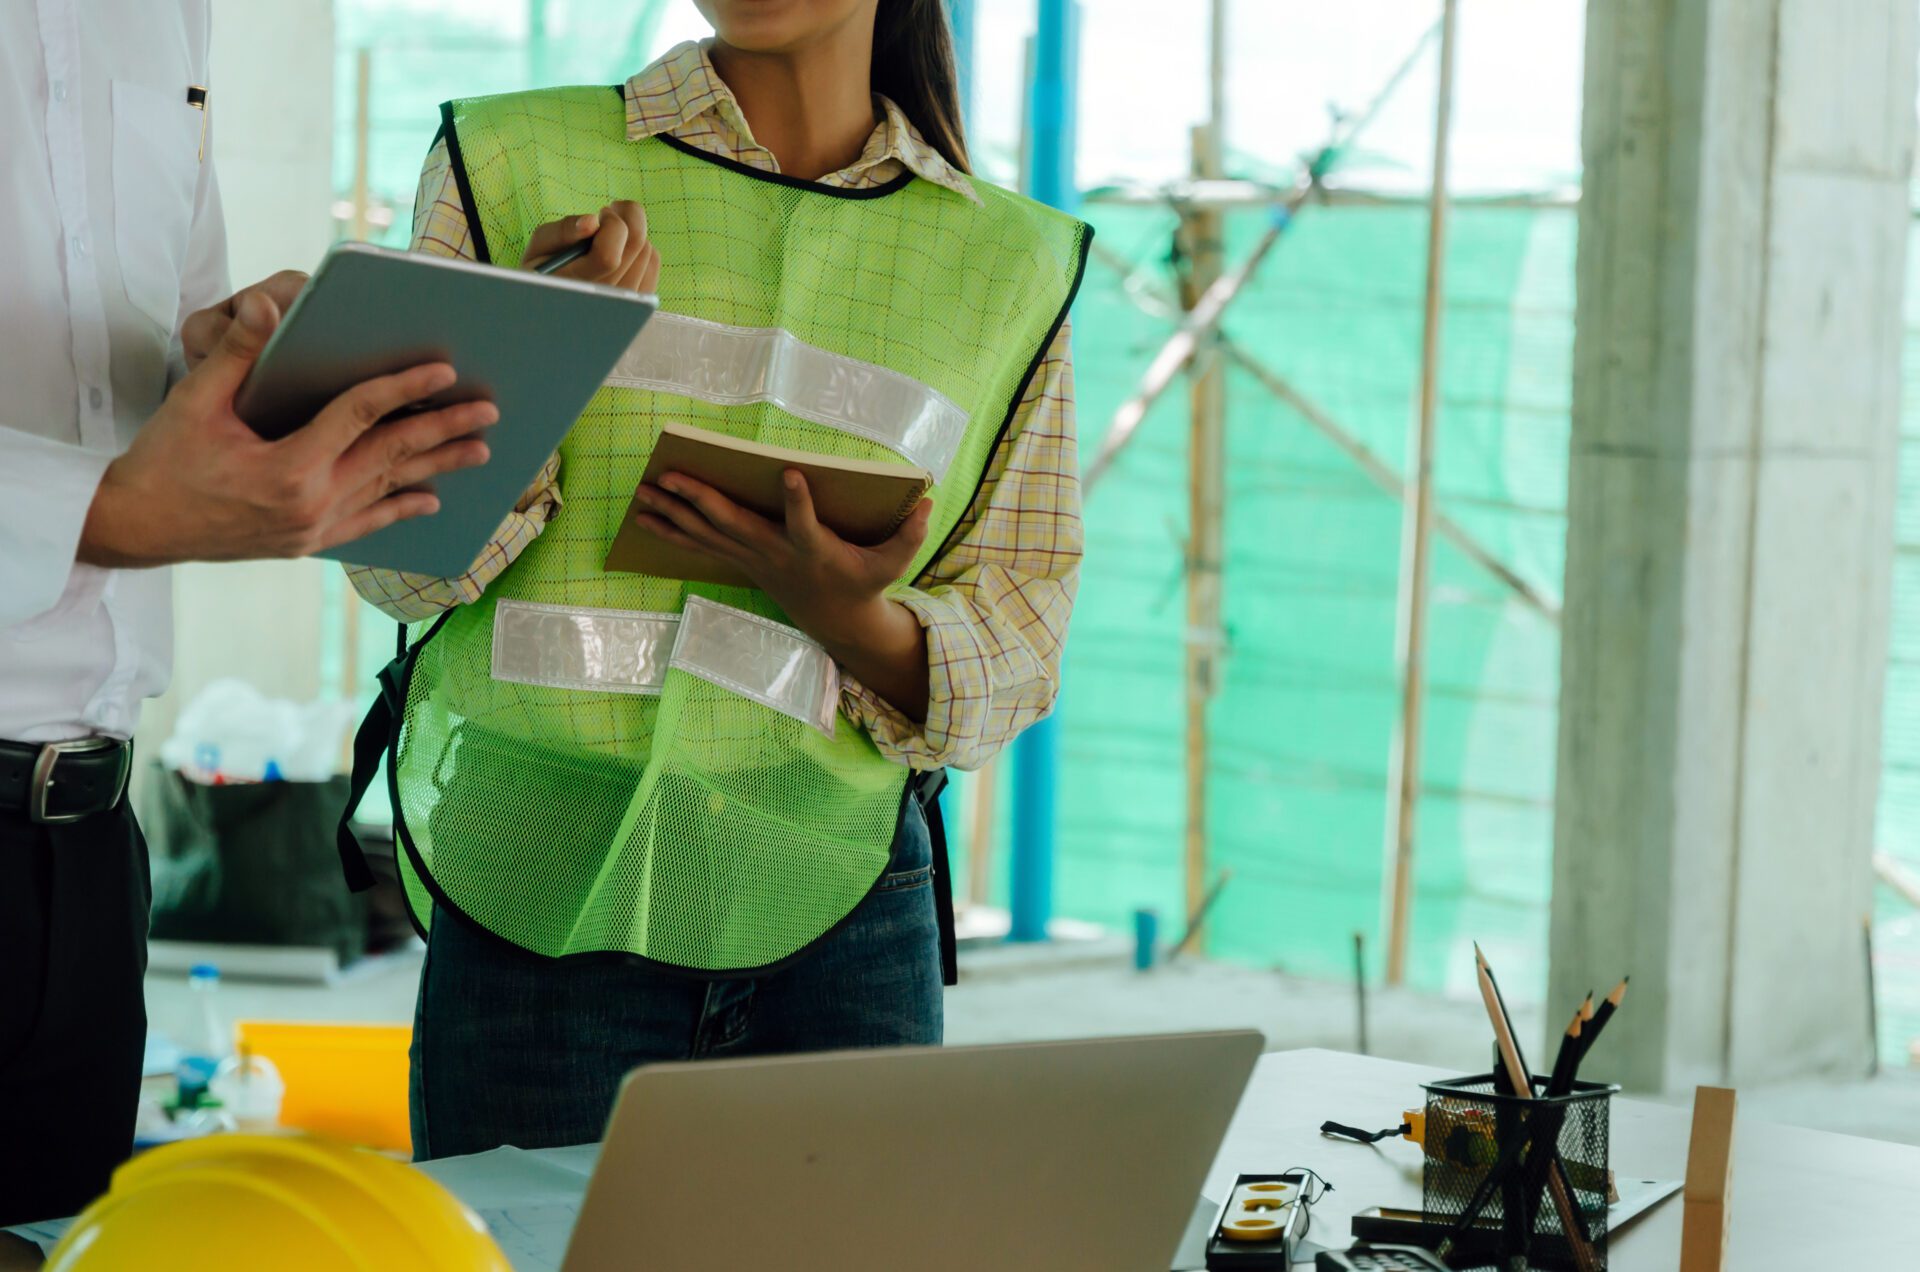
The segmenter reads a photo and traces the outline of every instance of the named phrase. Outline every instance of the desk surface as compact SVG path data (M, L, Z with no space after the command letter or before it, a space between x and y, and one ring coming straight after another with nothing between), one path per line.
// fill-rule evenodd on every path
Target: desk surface
M1741 1119L1736 1128L1730 1271L1771 1272L1776 1269L1912 1267L1920 1244L1920 1148ZM1327 1119L1363 1126L1384 1126L1420 1098L1420 1083L1438 1076L1430 1068L1321 1050L1272 1053L1261 1059L1207 1181L1208 1195L1220 1197L1237 1173L1311 1166L1336 1186L1315 1210L1315 1239L1342 1246L1353 1212L1382 1204L1418 1208L1420 1192L1421 1151L1400 1139L1371 1147L1322 1137L1317 1128ZM569 1217L597 1152L594 1146L506 1155L517 1160L511 1169L482 1157L446 1159L428 1167L470 1203L483 1209L528 1204ZM1612 1158L1616 1170L1649 1178L1683 1177L1691 1111L1620 1097L1611 1112ZM1677 1265L1682 1208L1678 1197L1666 1200L1611 1241L1610 1263L1615 1272L1670 1272ZM0 1240L0 1269L34 1266L11 1258Z
M1729 1270L1767 1272L1775 1269L1913 1267L1920 1251L1920 1148L1754 1121L1742 1116L1735 1129ZM1336 1188L1314 1211L1315 1238L1340 1245L1354 1212L1381 1204L1419 1207L1421 1150L1401 1139L1368 1146L1321 1137L1317 1127L1329 1119L1360 1127L1387 1126L1421 1098L1419 1084L1440 1075L1426 1067L1320 1050L1298 1050L1263 1056L1208 1179L1208 1195L1220 1196L1236 1174L1306 1165L1322 1173ZM1611 1115L1611 1159L1615 1170L1648 1178L1683 1178L1691 1120L1691 1110L1617 1097ZM1609 1264L1617 1272L1671 1272L1678 1262L1682 1207L1677 1195L1659 1205L1610 1241Z

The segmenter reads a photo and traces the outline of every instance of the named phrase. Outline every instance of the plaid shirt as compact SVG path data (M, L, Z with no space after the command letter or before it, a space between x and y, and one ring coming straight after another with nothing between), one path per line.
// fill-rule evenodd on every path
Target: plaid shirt
M890 591L925 627L929 649L930 697L926 723L916 724L851 677L844 677L842 707L888 757L917 768L976 768L1052 708L1083 547L1068 326L1064 323L1032 379L976 498L946 549L911 586ZM775 155L753 140L749 125L700 44L686 42L626 83L627 136L632 140L662 134L765 171L778 171ZM467 573L449 580L353 566L347 571L359 594L395 619L412 622L477 599L564 504L557 456L550 461ZM857 161L820 182L854 189L884 184L904 171L979 200L969 182L928 145L897 106L877 95L881 117ZM475 260L471 233L443 141L427 157L415 206L413 244L417 251Z

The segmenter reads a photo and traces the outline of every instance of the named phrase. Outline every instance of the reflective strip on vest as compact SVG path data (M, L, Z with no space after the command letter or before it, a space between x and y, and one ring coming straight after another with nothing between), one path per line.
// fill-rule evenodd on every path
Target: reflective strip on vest
M748 612L698 597L688 597L683 615L641 611L558 606L503 599L495 605L492 675L497 680L556 688L658 695L671 667L751 699L833 737L840 693L839 672L825 649L796 629Z
M832 738L840 693L838 669L824 648L794 628L754 614L699 597L688 597L671 659L673 667L740 694L791 717Z
M676 614L649 611L578 608L505 599L496 603L492 643L492 676L495 680L557 688L658 695L661 691L680 622Z
M964 439L969 420L967 412L931 386L883 366L846 357L805 342L783 329L734 326L662 311L655 314L603 382L609 387L663 391L721 405L767 403L802 418L878 443L943 480Z

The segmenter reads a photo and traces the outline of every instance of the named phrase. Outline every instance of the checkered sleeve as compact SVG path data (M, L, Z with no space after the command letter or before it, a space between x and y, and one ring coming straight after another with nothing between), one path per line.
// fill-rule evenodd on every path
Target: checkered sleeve
M915 613L927 633L930 668L929 707L925 724L917 724L850 677L843 682L843 707L889 758L920 770L942 766L976 769L1052 709L1083 547L1068 324L1063 323L1023 399L955 540L914 585L889 593Z
M556 453L546 464L465 574L450 579L360 566L347 566L348 577L358 594L390 617L406 622L428 619L456 605L476 601L492 581L535 539L563 503L559 482L560 460ZM414 251L466 260L478 259L445 141L436 141L424 165L415 204L412 245Z

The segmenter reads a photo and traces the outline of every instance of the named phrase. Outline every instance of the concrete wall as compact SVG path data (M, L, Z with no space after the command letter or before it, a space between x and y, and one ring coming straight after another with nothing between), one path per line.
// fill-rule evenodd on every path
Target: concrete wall
M1588 45L1550 990L1555 1010L1631 971L1633 996L1596 1054L1597 1074L1643 1088L1865 1071L1869 1048L1861 924L1868 907L1891 579L1906 229L1914 127L1916 12L1912 0L1617 0L1589 5Z
M233 280L241 286L282 268L313 269L332 241L333 17L331 0L214 0L211 141L224 196ZM212 679L237 675L271 694L305 700L319 692L322 584L329 566L314 562L262 562L237 565L192 565L175 570L176 658L173 689L145 709L138 738L150 757L169 730L180 705Z

